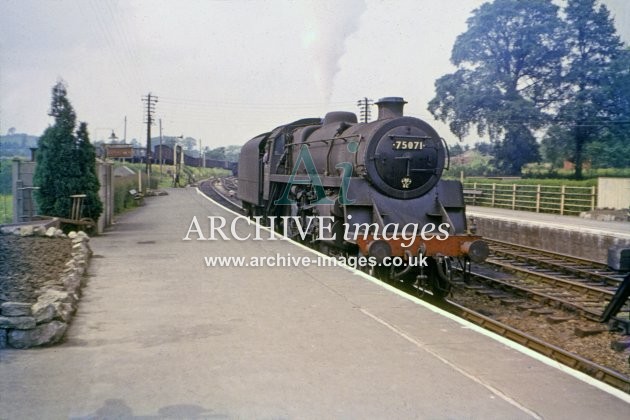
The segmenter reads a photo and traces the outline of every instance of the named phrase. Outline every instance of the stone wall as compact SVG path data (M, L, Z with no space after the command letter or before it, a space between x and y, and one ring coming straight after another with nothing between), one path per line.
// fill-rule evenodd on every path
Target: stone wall
M495 219L489 216L475 215L474 221L479 235L491 239L518 244L530 247L605 263L608 261L608 248L630 247L630 240L585 229L566 229L526 220L516 221ZM474 225L469 219L469 226Z
M0 349L10 347L20 349L52 344L61 340L77 307L91 252L89 245L89 237L83 232L70 232L67 236L72 242L72 256L69 261L60 263L65 265L64 273L61 280L63 287L45 288L39 290L40 293L35 303L13 302L6 302L0 305ZM51 227L46 230L40 227L26 226L19 226L10 228L3 228L3 234L34 235L66 237L61 230Z

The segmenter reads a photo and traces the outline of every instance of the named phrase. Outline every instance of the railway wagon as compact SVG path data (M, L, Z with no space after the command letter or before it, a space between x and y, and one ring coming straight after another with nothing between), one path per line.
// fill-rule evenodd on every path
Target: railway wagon
M193 156L185 151L183 153L183 164L192 167L196 167L219 168L229 170L235 176L238 172L238 162L223 160L205 158L205 166L202 158L197 156ZM161 158L162 164L173 165L174 163L173 155L174 153L172 147L167 145L155 145L153 153L153 161L159 163Z

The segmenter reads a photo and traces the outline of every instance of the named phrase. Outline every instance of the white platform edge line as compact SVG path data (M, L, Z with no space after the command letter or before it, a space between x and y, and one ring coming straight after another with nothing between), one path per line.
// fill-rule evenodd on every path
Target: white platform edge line
M439 308L433 306L413 296L407 294L389 285L374 278L359 270L347 266L339 265L338 267L345 269L379 286L431 311L454 321L463 326L486 336L549 366L557 369L576 378L577 379L616 397L625 402L630 403L630 395L618 389L597 380L591 377L510 340L476 325L468 321L455 316ZM226 211L237 216L245 217L244 215L237 213L214 200L200 191L198 187L195 187L197 193L209 201ZM286 237L286 242L290 242L304 250L308 251L316 255L328 258L333 258L292 240ZM260 226L265 230L269 231L268 227ZM275 233L279 236L284 238L282 234ZM250 220L250 224L255 224Z

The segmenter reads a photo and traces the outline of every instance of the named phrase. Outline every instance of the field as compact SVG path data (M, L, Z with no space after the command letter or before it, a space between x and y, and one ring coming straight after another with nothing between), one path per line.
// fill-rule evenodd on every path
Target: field
M0 224L5 223L9 223L12 221L13 213L12 204L13 196L10 194L0 194Z

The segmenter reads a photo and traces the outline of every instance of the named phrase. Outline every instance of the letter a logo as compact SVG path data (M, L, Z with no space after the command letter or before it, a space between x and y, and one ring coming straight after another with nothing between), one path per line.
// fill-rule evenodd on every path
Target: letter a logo
M281 197L274 202L275 205L290 205L295 203L295 200L290 199L289 196L290 190L292 185L312 185L318 200L309 204L334 204L333 200L327 198L319 175L316 168L309 149L307 145L303 144L301 147L297 160L294 166L288 182ZM298 169L303 161L309 179L296 179Z

